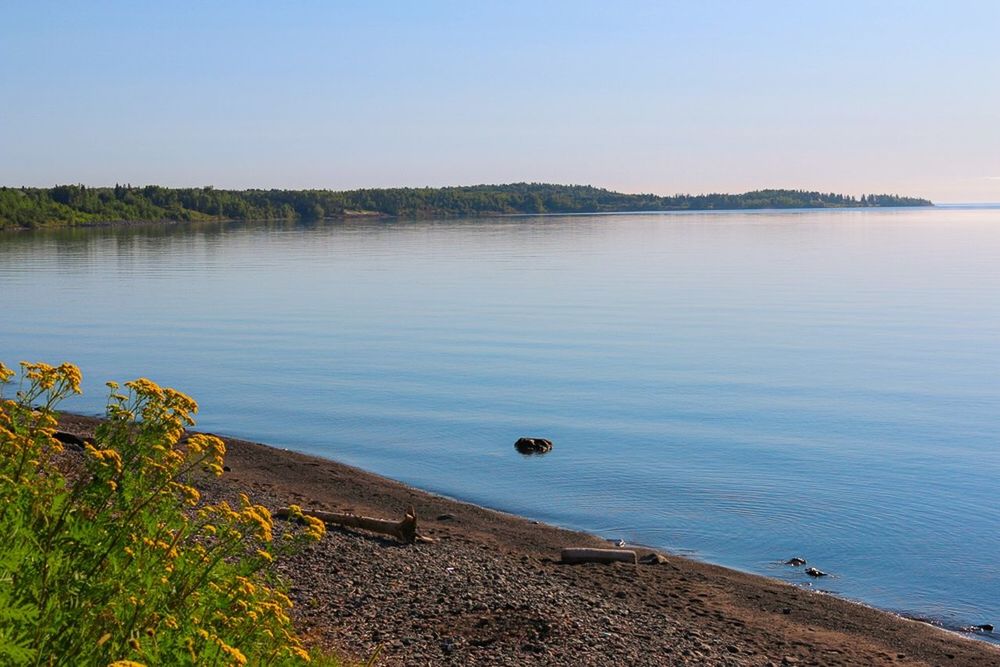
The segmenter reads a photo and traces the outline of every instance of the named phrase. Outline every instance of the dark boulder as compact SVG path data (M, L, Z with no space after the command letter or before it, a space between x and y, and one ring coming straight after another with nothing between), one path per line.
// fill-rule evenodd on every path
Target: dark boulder
M522 437L516 441L515 446L518 452L525 455L538 454L545 454L552 450L553 445L551 441L543 438Z
M72 449L79 450L83 450L88 441L74 434L62 431L55 431L52 435L53 438L63 444L68 446Z

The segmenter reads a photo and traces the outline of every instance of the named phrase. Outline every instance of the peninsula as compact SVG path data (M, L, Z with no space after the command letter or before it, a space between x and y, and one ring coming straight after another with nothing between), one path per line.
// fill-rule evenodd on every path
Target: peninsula
M360 215L406 217L502 215L511 214L643 212L670 211L933 206L927 199L884 194L848 195L798 190L767 189L738 194L716 194L659 196L652 194L625 194L591 186L530 183L433 188L401 188L344 190L235 190L119 185L112 187L89 187L82 185L61 185L50 188L0 187L0 229L35 228L129 222L169 222L211 220L316 220Z

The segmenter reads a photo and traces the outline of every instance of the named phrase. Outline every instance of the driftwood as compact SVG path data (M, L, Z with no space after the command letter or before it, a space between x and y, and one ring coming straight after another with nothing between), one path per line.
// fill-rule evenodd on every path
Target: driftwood
M411 506L406 512L403 519L399 521L368 517L346 513L340 513L303 509L302 514L317 518L328 524L357 528L392 536L406 543L413 543L417 541L433 541L417 535L417 521L414 508ZM292 514L290 509L286 507L278 510L275 515L280 518L289 518Z
M563 563L572 564L595 562L599 563L624 562L635 564L637 563L637 556L635 551L622 549L580 548L564 548L561 552L561 559Z

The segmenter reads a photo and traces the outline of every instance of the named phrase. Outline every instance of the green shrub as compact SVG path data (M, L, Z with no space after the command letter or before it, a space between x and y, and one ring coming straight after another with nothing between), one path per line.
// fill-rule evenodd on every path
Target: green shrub
M283 665L309 662L309 656L293 629L288 614L292 602L276 588L268 563L283 550L323 536L323 522L304 516L275 540L270 512L243 496L239 507L203 504L191 481L196 474L221 474L225 446L218 438L201 434L181 440L198 407L188 396L145 379L126 383L123 390L112 382L106 420L81 455L66 453L52 436L56 425L54 410L61 399L80 390L80 372L74 365L23 364L16 397L5 399L3 389L14 383L15 373L0 363L0 610L0 665Z

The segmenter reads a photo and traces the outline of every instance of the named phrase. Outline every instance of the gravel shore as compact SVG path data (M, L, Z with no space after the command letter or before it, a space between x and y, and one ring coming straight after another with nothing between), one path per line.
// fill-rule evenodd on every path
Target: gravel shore
M666 554L659 564L565 565L558 562L560 549L567 546L609 547L602 539L447 499L336 462L226 437L228 470L222 477L201 483L206 500L235 499L241 491L273 509L292 503L315 509L400 519L407 507L415 507L421 533L435 541L410 545L365 531L331 528L323 541L275 565L289 578L297 623L306 639L364 659L381 646L377 665L967 665L1000 667L1000 649L989 644L803 588ZM95 419L63 415L63 428L83 436L93 431Z

